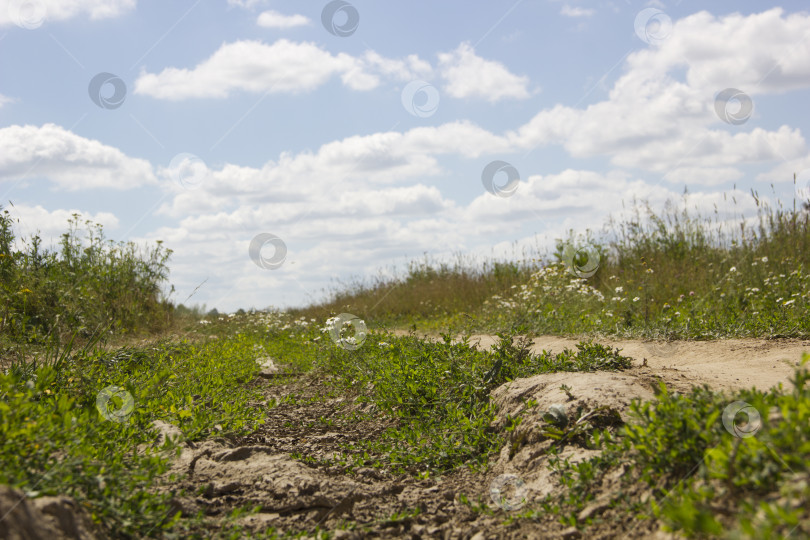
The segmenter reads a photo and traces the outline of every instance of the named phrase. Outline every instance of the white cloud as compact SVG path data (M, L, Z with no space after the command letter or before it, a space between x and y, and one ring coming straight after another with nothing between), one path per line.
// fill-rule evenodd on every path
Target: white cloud
M589 17L595 14L595 10L587 8L575 7L566 4L561 7L561 15L571 17Z
M443 88L448 95L458 98L483 98L491 102L495 102L505 98L520 99L526 99L531 95L527 87L529 80L527 76L518 76L511 73L502 63L485 59L476 55L474 50L469 43L461 43L457 49L449 53L439 53L439 68L442 76L446 82Z
M746 17L736 14L718 18L703 12L675 21L671 36L659 45L641 50L628 56L625 73L614 84L607 99L580 109L558 105L540 112L526 124L508 135L514 143L527 148L559 143L574 157L608 156L614 166L639 168L666 174L681 168L721 168L720 175L731 179L733 175L728 167L749 163L796 159L807 153L806 141L799 130L785 125L772 132L757 126L756 105L752 117L743 125L733 126L723 123L715 112L714 101L718 92L728 87L735 87L752 96L755 104L757 95L810 87L810 64L799 60L810 55L810 14L797 14L783 17L780 8Z
M68 222L78 213L80 226L83 227L86 220L101 224L105 230L116 230L119 226L119 220L114 214L107 212L90 213L76 209L65 209L47 210L40 205L33 206L17 203L13 205L4 206L4 210L8 210L11 216L19 221L14 223L16 239L16 248L20 249L23 245L23 238L27 243L33 235L38 234L42 240L44 248L57 248L60 238L68 229Z
M404 81L433 78L434 70L430 63L413 54L401 59L386 58L374 51L367 51L360 56L354 56L344 53L334 55L312 42L297 42L281 39L269 45L259 41L240 41L224 44L207 59L191 69L170 67L158 73L142 71L135 84L135 93L162 99L177 100L192 98L224 98L237 90L256 92L292 93L311 90L325 83L333 76L339 76L344 85L354 90L367 91L379 87L383 78ZM439 72L446 81L444 89L449 96L463 98L483 98L494 102L505 98L524 99L530 96L527 77L513 75L501 63L484 59L476 55L469 44L463 43L453 52L439 55Z
M333 55L312 42L297 43L282 38L271 45L256 41L240 41L224 44L210 57L192 69L167 68L156 74L142 72L135 84L135 93L162 99L177 100L196 97L225 98L235 91L290 93L311 90L323 84L332 77L338 74L344 84L353 90L370 90L380 85L379 75L391 75L404 80L429 70L429 65L412 55L403 60L390 60L370 51L362 57L354 57L345 53Z
M157 182L150 164L146 160L128 157L118 149L105 145L98 141L81 137L55 124L46 124L40 127L15 125L0 129L0 181L32 180L43 176L65 190L76 190L94 188L128 189Z
M785 161L779 164L771 170L757 175L756 180L761 182L774 183L792 182L795 174L797 177L797 181L805 191L809 187L808 182L810 179L810 156L805 155L798 158Z
M259 5L266 4L268 0L227 0L228 5L234 7L239 7L245 9L251 10Z
M737 168L731 167L679 167L663 175L663 179L671 183L689 186L702 185L717 185L738 180L743 177L743 172Z
M346 276L362 267L368 273L398 260L414 259L426 251L438 254L469 250L489 253L495 239L522 237L523 226L533 225L559 237L569 228L598 228L608 214L622 211L622 200L629 202L635 195L659 204L676 194L663 186L653 186L619 171L604 174L593 171L566 170L556 174L530 176L510 199L495 198L478 186L482 194L464 207L443 197L436 187L417 183L402 187L371 188L359 182L325 182L312 186L310 177L298 178L286 188L298 189L296 198L290 193L274 192L262 200L244 191L238 198L204 210L190 210L177 225L156 230L149 238L164 240L173 251L173 272L185 280L177 284L181 295L190 293L206 276L213 276L204 298L224 309L300 302L305 293L320 298L325 275ZM282 238L288 249L287 259L278 271L261 270L247 257L250 240L259 232L270 232ZM274 187L264 171L242 169L243 173L256 175L254 189ZM210 263L202 267L197 262L204 259ZM207 189L214 192L223 186L211 186ZM237 190L247 184L237 182ZM261 295L255 292L260 283Z
M37 24L70 19L77 16L85 15L94 20L118 17L136 8L137 0L6 0L0 4L0 27L23 23L27 20Z
M0 108L1 108L6 105L6 104L11 103L15 100L14 99L4 95L0 94Z
M724 16L716 16L703 11L675 21L671 34L660 46L642 50L628 57L628 68L639 76L663 75L679 69L686 69L686 84L694 90L707 92L713 96L722 89L730 87L737 88L752 96L765 93L781 93L810 86L810 64L806 60L810 55L810 14L800 12L785 16L781 7L745 16L738 13ZM627 79L628 84L634 83L633 79Z
M285 15L272 10L261 12L257 20L257 25L268 28L286 29L310 24L310 19L303 15L298 14L290 15Z
M209 179L196 190L187 191L175 186L176 196L160 209L160 213L176 217L211 212L220 209L247 207L257 203L271 202L291 204L278 206L275 211L279 220L291 223L304 215L319 214L331 215L335 208L332 201L348 189L374 191L374 186L411 185L415 181L447 174L437 163L441 155L454 155L477 159L480 155L510 151L509 141L469 122L454 122L434 127L418 127L402 133L386 132L350 137L325 144L314 153L304 152L294 155L283 153L277 160L268 162L260 169L228 165L211 172ZM159 176L168 178L168 171L160 169ZM307 201L320 200L317 207ZM356 203L362 206L362 196Z

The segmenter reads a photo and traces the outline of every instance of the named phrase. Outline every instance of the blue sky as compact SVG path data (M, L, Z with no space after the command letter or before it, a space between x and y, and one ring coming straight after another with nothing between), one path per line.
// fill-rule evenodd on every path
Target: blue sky
M422 256L507 256L550 245L568 230L600 229L608 215L623 216L634 196L658 206L689 189L689 205L711 212L716 202L730 219L722 194L737 194L737 213L755 214L751 189L792 202L794 171L804 186L810 179L807 107L810 79L810 16L797 1L764 6L761 2L577 2L561 0L406 2L298 2L275 0L1 0L0 11L0 201L19 217L22 236L39 231L47 244L56 242L72 212L103 224L109 238L145 243L161 239L172 251L173 301L182 302L203 282L190 301L225 311L251 307L299 305L322 298L324 289L351 276L369 276ZM493 160L512 167L520 181L508 190L506 169L494 176L488 192L481 175ZM260 246L265 262L252 260L250 245Z

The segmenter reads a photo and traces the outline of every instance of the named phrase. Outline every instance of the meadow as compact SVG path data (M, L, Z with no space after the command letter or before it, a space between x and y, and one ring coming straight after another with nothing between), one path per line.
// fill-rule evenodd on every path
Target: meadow
M600 234L582 230L558 241L554 253L513 260L414 261L401 277L358 280L330 293L324 302L303 308L219 314L199 306L173 305L167 298L170 252L160 243L147 248L105 240L100 226L72 219L57 251L44 250L38 237L18 240L10 213L0 211L0 295L3 299L0 330L0 482L32 498L67 494L86 513L100 537L130 538L357 537L438 536L476 525L500 538L540 531L577 537L645 536L661 528L690 537L810 538L810 393L805 358L798 360L791 388L727 393L706 386L676 393L662 383L651 401L633 400L627 421L610 407L544 411L538 424L528 422L537 403L528 399L518 414L504 416L492 395L507 382L543 374L632 373L634 360L598 342L606 337L686 341L741 337L806 339L809 335L810 217L806 207L772 208L752 192L759 211L755 225L741 218L735 227L723 228L718 216L699 216L670 204L661 216L639 203L634 218L622 223L609 222ZM208 443L236 449L272 448L334 480L385 486L376 503L346 511L339 497L313 521L304 513L326 481L295 493L261 494L252 483L226 488L203 476L205 467L178 471L171 463ZM543 497L512 506L497 505L473 489L505 453L512 457L531 447L535 460L554 474L555 488ZM763 412L756 437L733 437L720 419L725 404L742 401ZM544 334L578 338L576 351L531 353L528 338ZM388 495L403 488L438 489L444 481L454 486L446 501L434 494L419 502ZM464 338L475 332L498 335L496 346L482 351ZM179 437L160 437L156 421L176 426ZM589 460L567 459L571 449L588 452ZM357 315L368 329L339 317L343 312ZM440 335L435 341L417 337L417 330ZM279 509L272 497L292 499ZM270 524L250 519L274 514Z

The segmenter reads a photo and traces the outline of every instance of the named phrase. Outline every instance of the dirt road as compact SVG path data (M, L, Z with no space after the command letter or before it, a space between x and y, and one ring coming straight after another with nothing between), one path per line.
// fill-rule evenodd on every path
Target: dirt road
M621 349L623 355L634 358L640 366L646 358L648 367L665 381L698 385L705 383L717 390L733 390L753 387L762 390L767 390L781 382L786 389L793 387L789 380L796 366L800 364L803 352L810 352L810 340L782 339L773 340L757 339L734 339L710 341L648 342L637 340L622 340L599 338L593 341ZM557 354L566 348L574 350L580 339L551 336L541 336L533 339L532 353L540 353L543 349ZM499 338L491 335L473 335L470 342L488 350ZM440 339L438 335L418 334L433 339ZM395 335L407 335L406 331L395 331Z
M716 389L791 387L789 380L805 349L810 351L810 341L741 339L710 342L655 343L630 340L597 339L599 343L615 347L634 360L634 367L621 372L549 373L504 383L490 394L499 411L492 425L501 430L509 418L523 411L523 420L484 473L472 473L465 466L443 475L421 479L365 464L360 468L351 468L342 456L347 446L376 438L394 421L352 395L323 400L333 383L316 374L300 374L281 384L257 378L267 400L278 403L267 410L267 423L252 434L236 439L212 439L184 449L172 471L187 476L172 488L184 487L186 495L173 499L177 509L189 516L203 510L209 530L217 530L236 506L260 506L260 513L239 520L245 531L255 532L271 526L290 531L332 530L339 539L388 538L475 540L533 538L678 538L661 530L658 520L639 520L609 502L631 493L634 500L647 500L653 493L645 483L621 484L625 469L616 469L595 490L595 499L579 512L578 521L598 517L584 532L562 522L554 513L538 511L534 518L511 520L519 508L499 506L492 497L492 487L507 480L523 486L526 507L538 510L549 495L552 501L563 497L565 490L546 451L553 442L537 436L543 413L554 404L564 403L569 411L609 407L626 420L631 399L651 400L661 379L674 391L686 392L691 386L706 383ZM577 339L544 336L534 339L533 352L575 349ZM595 450L568 443L559 456L574 463L600 454ZM497 342L497 336L478 335L471 341L484 349ZM525 402L531 396L538 407L526 412ZM294 402L279 401L285 394L298 396ZM356 412L367 416L361 421L353 419Z

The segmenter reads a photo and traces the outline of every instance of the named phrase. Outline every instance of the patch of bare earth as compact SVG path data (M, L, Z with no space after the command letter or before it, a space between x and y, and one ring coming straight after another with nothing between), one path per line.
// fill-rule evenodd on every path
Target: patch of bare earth
M705 341L648 341L606 338L592 338L603 345L620 349L623 355L636 359L638 365L646 362L652 373L676 389L707 384L715 390L735 390L752 387L765 391L781 383L788 391L792 386L790 379L801 360L803 351L810 352L810 340L792 339L760 339L746 338ZM592 337L571 338L552 336L540 336L533 339L532 352L538 353L544 350L559 354L565 347L574 351L579 340L588 340ZM500 338L492 335L472 335L469 342L485 350L491 348ZM440 336L427 334L423 338L437 340ZM395 335L407 335L406 331L394 331Z
M600 498L583 510L582 519L593 518L596 522L584 532L562 525L556 515L540 513L540 517L511 519L524 510L542 508L540 501L548 495L562 494L563 487L549 465L549 440L538 436L541 414L552 404L564 404L571 415L603 408L594 421L599 425L619 424L627 419L628 405L633 398L652 399L660 378L648 366L617 373L559 373L539 375L506 383L490 395L501 411L492 425L503 430L507 415L523 414L524 422L510 434L500 454L492 456L488 472L475 474L463 467L437 478L421 479L367 466L352 470L336 460L347 444L374 439L395 422L349 392L338 396L333 381L311 374L281 379L270 372L252 384L261 384L268 403L279 403L267 410L267 423L248 436L233 440L217 439L184 449L173 470L188 475L175 488L184 487L191 495L175 500L186 516L203 509L210 533L220 528L227 514L236 507L260 507L260 513L238 520L250 533L273 527L280 531L306 532L314 536L317 529L334 531L336 538L448 538L458 539L521 538L562 538L665 537L656 521L639 522L624 513L612 512L611 502L620 488L618 476L606 479ZM513 509L500 506L489 496L492 482L503 475L515 475L524 483L525 499ZM572 441L561 446L560 458L575 462L597 454ZM537 400L537 407L525 411L526 399ZM295 396L295 401L282 401L283 396ZM462 502L462 495L479 508Z

